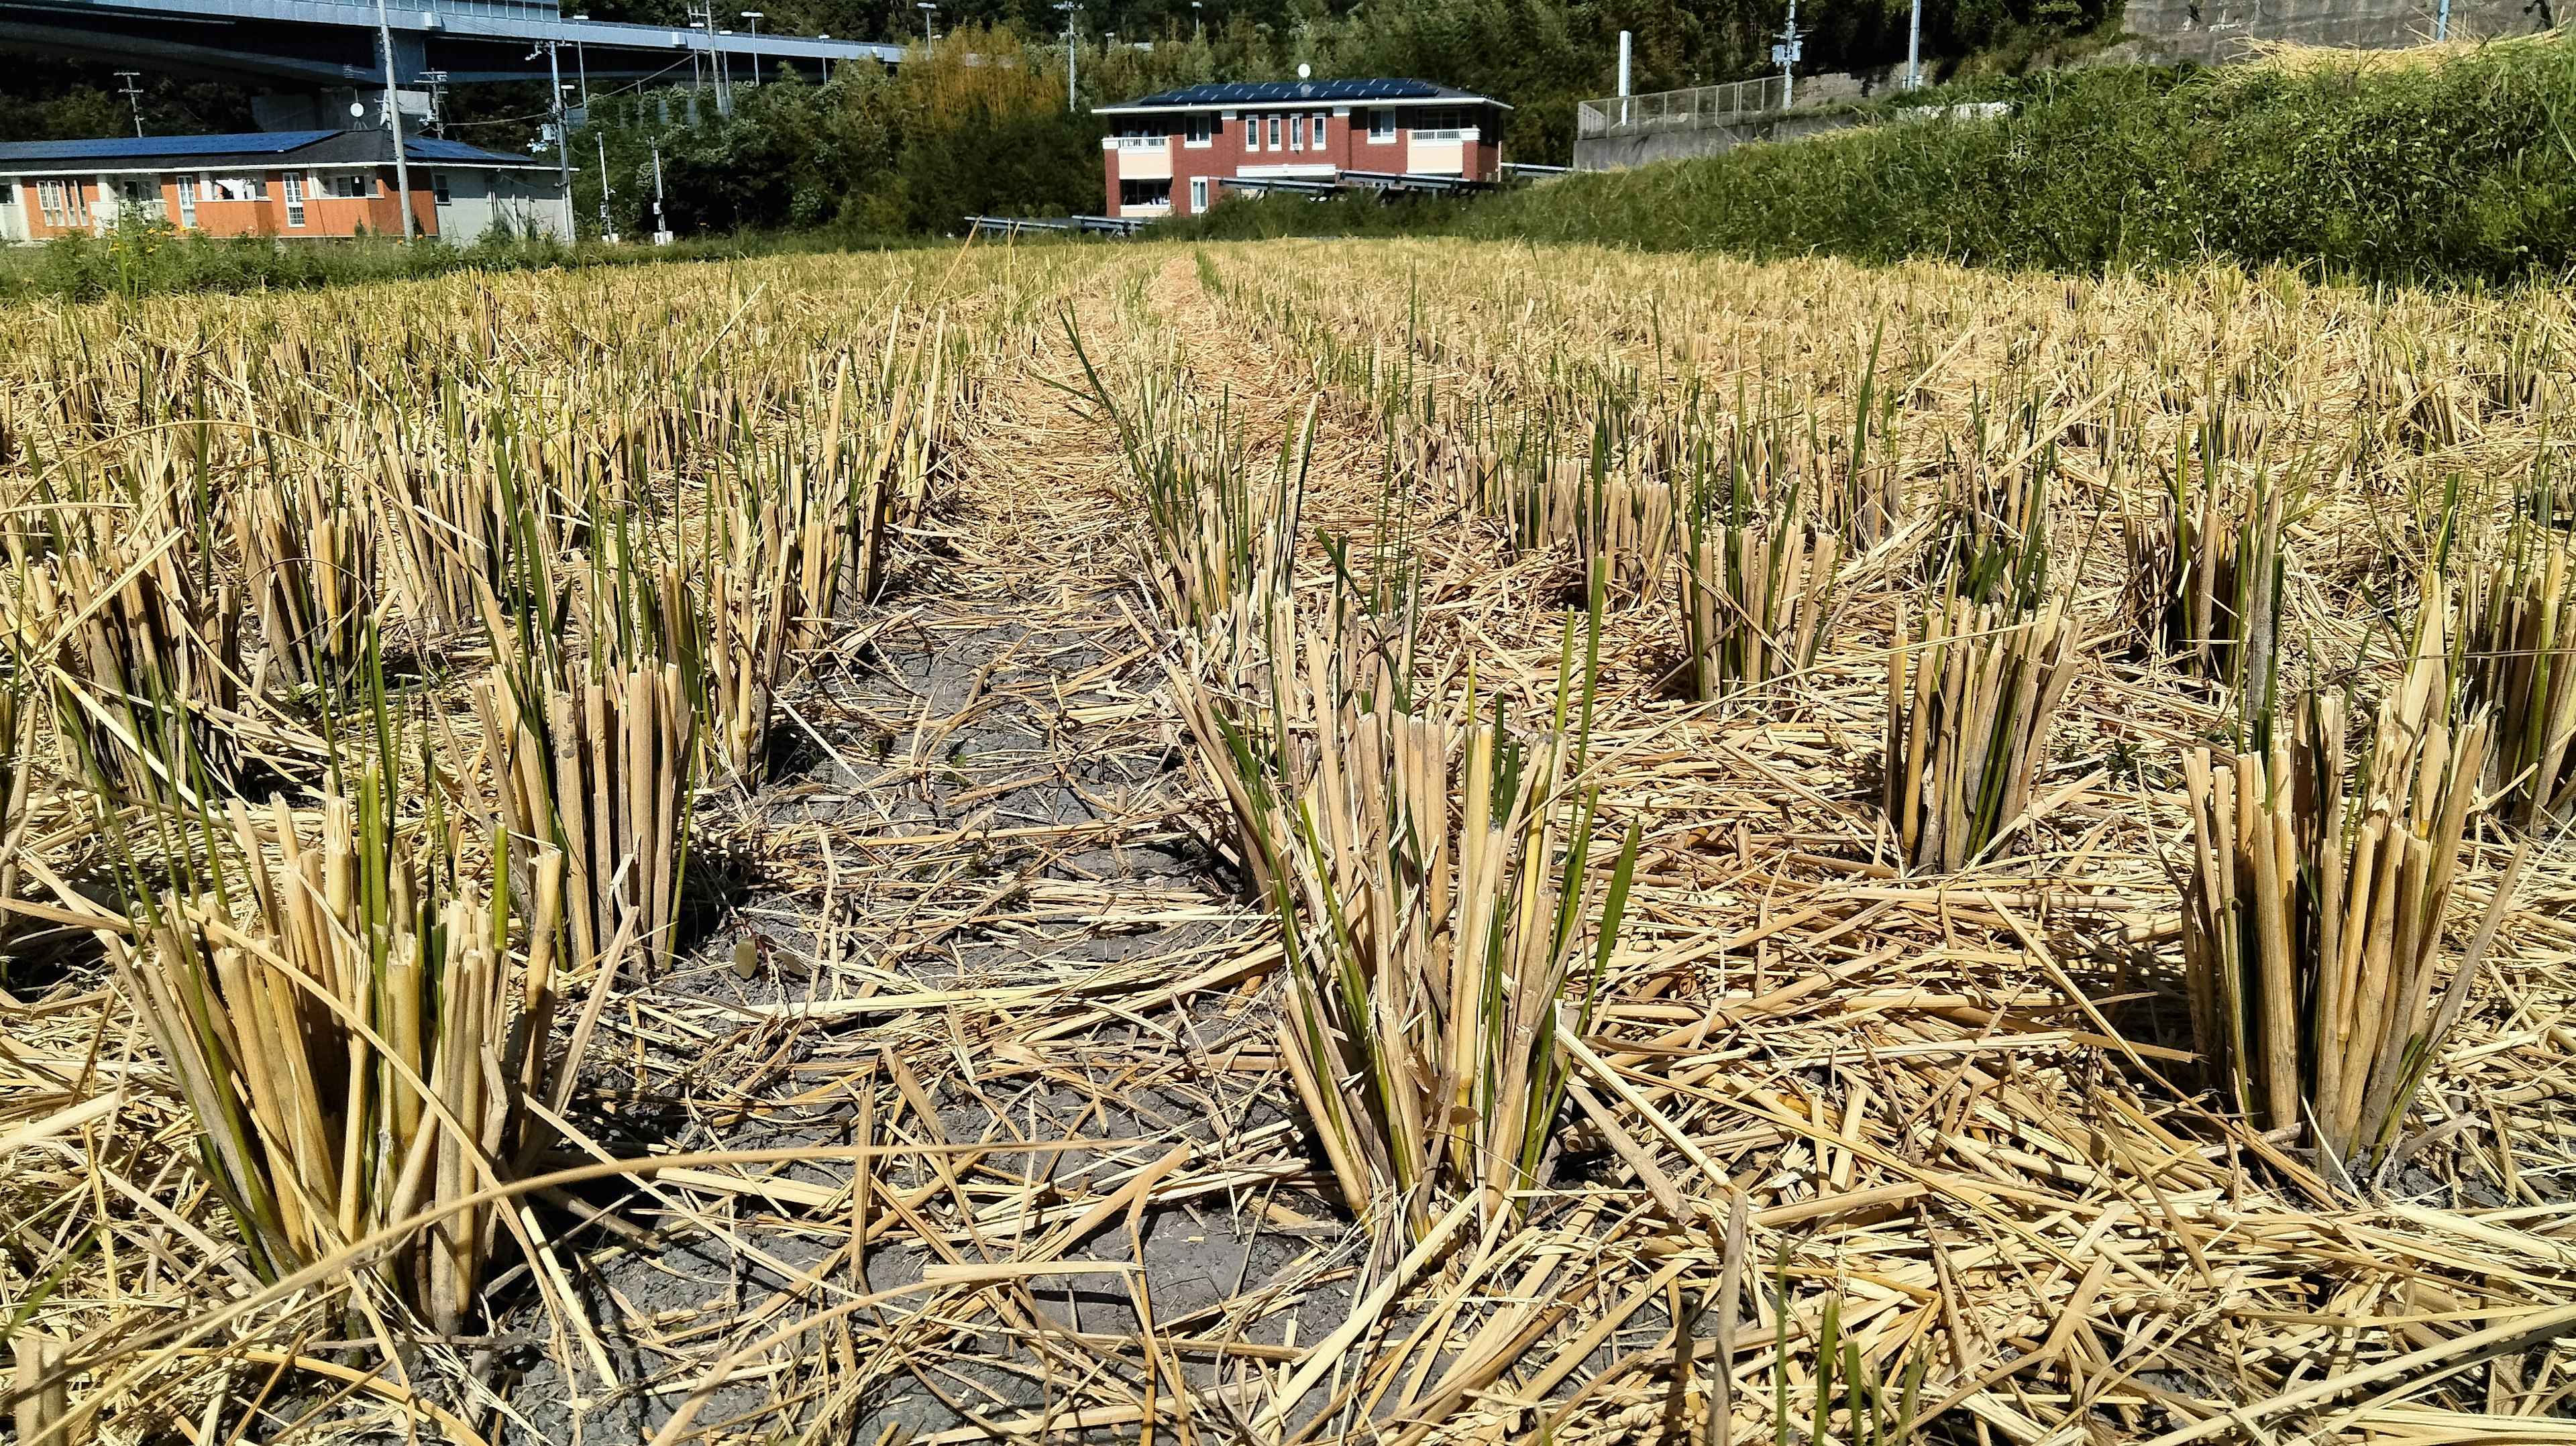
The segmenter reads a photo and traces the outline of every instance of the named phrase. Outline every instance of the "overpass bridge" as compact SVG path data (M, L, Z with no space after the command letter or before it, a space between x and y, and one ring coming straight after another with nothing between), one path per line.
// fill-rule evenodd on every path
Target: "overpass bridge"
M684 80L724 69L737 79L788 64L817 79L827 66L861 59L892 65L903 56L899 46L818 38L748 34L702 24L676 27L593 21L563 15L554 0L385 0L384 16L397 88L547 79L556 62L563 78ZM376 0L0 0L0 49L111 63L195 78L276 85L294 89L382 92L386 74Z

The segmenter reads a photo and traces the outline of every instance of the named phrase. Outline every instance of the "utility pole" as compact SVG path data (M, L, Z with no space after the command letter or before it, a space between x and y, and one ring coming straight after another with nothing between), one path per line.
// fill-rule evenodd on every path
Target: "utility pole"
M664 208L662 167L657 138L652 144L654 187L653 211L655 224L654 233L654 245L668 244L671 239Z
M2440 0L2437 12L2434 39L2436 43L2446 42L2451 8L2450 0Z
M113 73L125 83L118 93L128 98L133 111L135 132L138 139L143 138L144 130L139 108L139 100L143 92L139 84L139 71L119 71Z
M1066 35L1068 51L1068 111L1075 110L1078 105L1076 76L1077 64L1077 41L1076 16L1082 7L1071 0L1058 0L1055 8L1066 13L1067 19Z
M578 38L575 43L580 104L586 108L588 104L586 69L586 48ZM575 14L571 19L578 22L587 22L590 18L587 13Z
M549 60L554 137L558 149L559 175L563 197L564 243L569 246L578 240L570 184L568 153L568 131L559 66L558 42L548 41L546 45Z
M714 90L717 113L721 117L730 115L731 109L723 57L716 43L719 32L712 22L712 0L704 7L692 6L689 12L692 22L703 34L706 44L707 74Z
M1626 100L1631 94L1632 52L1632 32L1622 29L1618 34L1617 76L1615 95L1621 99L1619 124L1628 124L1630 109Z
M601 188L600 207L600 229L604 241L613 244L617 240L610 205L611 192L608 170L605 157L604 132L595 132L598 149Z
M407 159L399 112L394 54L384 0L376 0L379 23L379 41L383 56L385 77L384 98L386 121L392 138L403 239L407 243L414 239L415 229L408 178Z
M443 88L449 78L449 73L442 69L430 69L421 71L417 78L426 85L429 93L430 105L429 129L443 136Z
M752 41L752 83L755 88L761 83L760 67L760 57L757 47L758 22L765 17L765 12L756 10L739 12L740 17L749 21Z
M1771 58L1780 66L1783 82L1783 109L1789 109L1794 103L1794 64L1802 57L1802 47L1796 23L1796 0L1789 0L1787 19L1780 37L1782 42L1772 47Z
M1922 10L1922 0L1913 0L1909 28L1906 89L1919 88L1921 84L1920 41Z

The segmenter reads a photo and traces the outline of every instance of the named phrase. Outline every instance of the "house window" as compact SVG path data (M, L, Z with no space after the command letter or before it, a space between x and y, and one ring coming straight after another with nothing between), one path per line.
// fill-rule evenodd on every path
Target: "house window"
M0 179L0 205L12 205L17 204L16 186L13 180L7 179Z
M1375 145L1393 143L1397 138L1397 115L1392 109L1380 108L1369 112L1368 140Z
M228 201L266 201L266 190L264 180L256 177L228 177L213 179L209 199Z
M1460 107L1425 108L1415 114L1412 132L1415 140L1448 141L1473 139L1476 133L1472 124L1472 115Z
M1191 214L1203 213L1208 207L1209 181L1206 177L1191 178L1189 189L1189 208Z
M181 226L191 228L196 226L197 179L193 176L182 176L177 179L177 188L180 222Z
M302 174L289 172L283 179L283 185L287 224L291 227L302 227L306 224L304 180Z
M76 227L88 224L88 216L80 183L76 181L47 180L39 182L38 190L40 211L46 225L55 228Z
M1122 179L1120 183L1120 201L1122 212L1131 208L1167 208L1170 200L1171 181L1167 178L1148 180Z
M1273 112L1267 119L1267 149L1274 151L1281 150L1281 116Z
M364 199L372 197L376 191L375 178L361 173L334 174L329 178L327 194L334 198L349 199Z
M451 195L448 177L446 173L432 172L431 185L435 205L444 206L451 204Z
M128 178L119 183L119 213L129 212L138 217L155 220L160 219L164 210L164 200L158 185L141 179Z
M1311 141L1313 149L1320 150L1325 149L1327 114L1319 113L1313 116L1311 122Z
M1301 114L1289 116L1289 149L1293 151L1301 151L1305 149L1306 117Z
M1188 115L1184 121L1184 144L1191 147L1206 147L1212 144L1214 117L1204 113Z

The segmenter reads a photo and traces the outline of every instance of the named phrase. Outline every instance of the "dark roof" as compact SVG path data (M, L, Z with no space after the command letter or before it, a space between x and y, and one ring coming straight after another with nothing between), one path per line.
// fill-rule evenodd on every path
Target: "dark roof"
M288 157L320 164L388 164L393 160L391 138L383 130L321 130L0 143L0 167L39 167L94 162L113 167L121 163L180 161L203 164L271 164ZM553 166L526 156L489 151L454 141L420 136L405 136L405 153L411 161L515 167Z
M1336 102L1443 100L1500 104L1481 94L1419 80L1382 78L1369 79L1244 82L1199 85L1152 94L1095 110L1106 112L1197 106L1259 105L1313 101Z
M148 137L120 137L51 141L0 143L0 163L66 160L175 158L209 155L279 154L324 140L338 132L308 130L263 133Z

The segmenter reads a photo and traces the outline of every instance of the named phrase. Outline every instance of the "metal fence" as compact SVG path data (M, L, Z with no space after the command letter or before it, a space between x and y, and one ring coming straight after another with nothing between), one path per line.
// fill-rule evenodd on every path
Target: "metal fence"
M1784 77L1774 75L1742 82L1580 102L1578 106L1578 137L1591 137L1734 125L1785 110L1789 96Z

